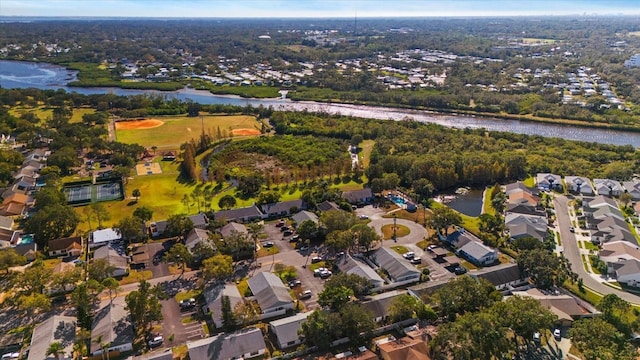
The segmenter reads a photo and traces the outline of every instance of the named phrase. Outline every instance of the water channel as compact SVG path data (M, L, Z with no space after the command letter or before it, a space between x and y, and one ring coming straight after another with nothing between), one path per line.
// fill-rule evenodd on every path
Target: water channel
M442 114L426 111L357 105L312 102L308 101L293 101L286 99L246 99L234 96L215 95L205 91L187 88L176 91L163 92L152 90L135 90L115 88L98 88L68 87L67 83L76 79L77 73L58 66L49 64L0 60L0 85L4 88L20 88L57 89L84 94L97 94L112 93L118 95L157 94L182 100L190 100L204 104L225 104L242 106L246 105L272 107L276 110L301 111L306 110L385 120L401 120L409 117L417 121L440 124L444 126L458 128L484 128L491 131L500 131L584 141L618 145L630 145L640 149L640 132L633 132L577 127L573 126L471 116L467 115Z

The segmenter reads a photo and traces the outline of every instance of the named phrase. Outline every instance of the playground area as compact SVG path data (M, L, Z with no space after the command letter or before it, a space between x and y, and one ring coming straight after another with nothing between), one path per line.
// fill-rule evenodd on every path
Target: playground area
M95 202L101 202L115 200L120 200L124 199L124 190L120 179L94 184L90 182L73 183L65 184L63 190L69 205L84 205Z
M162 170L160 164L156 162L144 162L146 163L138 164L136 166L136 172L138 176L160 174L162 173Z

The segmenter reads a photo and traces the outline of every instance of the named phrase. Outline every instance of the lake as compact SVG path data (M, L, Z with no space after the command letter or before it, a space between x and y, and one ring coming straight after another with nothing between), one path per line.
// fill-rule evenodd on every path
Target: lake
M472 189L463 194L448 194L442 196L448 199L444 201L449 207L461 213L469 216L476 217L480 215L482 211L483 201L483 194L484 190ZM452 196L454 198L451 200Z
M408 117L420 122L433 123L456 128L483 128L489 130L567 139L618 145L630 145L640 149L640 132L621 131L580 127L513 120L450 114L441 114L428 111L399 109L398 108L343 104L323 103L307 101L293 101L286 99L246 99L235 96L214 95L207 91L186 88L176 91L163 92L152 90L134 90L115 88L88 88L67 86L68 82L75 80L78 73L52 64L0 60L0 85L4 88L20 88L57 89L84 94L95 94L112 93L117 95L158 94L181 100L190 100L203 104L225 104L241 106L272 106L274 110L322 112L383 120L402 120Z

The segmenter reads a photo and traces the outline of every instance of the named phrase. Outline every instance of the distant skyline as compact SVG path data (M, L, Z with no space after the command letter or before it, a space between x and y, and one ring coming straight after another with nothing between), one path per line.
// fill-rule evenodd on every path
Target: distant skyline
M250 18L292 18L355 17L381 17L476 16L539 16L586 15L640 15L640 0L478 0L232 0L0 0L0 16L28 16L41 17L45 16L84 17L123 17Z

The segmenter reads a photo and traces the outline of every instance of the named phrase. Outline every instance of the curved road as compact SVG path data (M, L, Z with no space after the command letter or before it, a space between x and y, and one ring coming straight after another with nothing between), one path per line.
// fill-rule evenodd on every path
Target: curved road
M565 196L556 196L554 199L554 205L556 212L557 220L565 256L571 264L571 268L579 277L583 279L583 284L587 287L603 295L610 294L615 294L634 305L640 305L640 297L633 294L615 289L603 284L592 277L592 274L588 273L584 268L575 235L568 230L572 225L568 212L568 205L569 199Z

